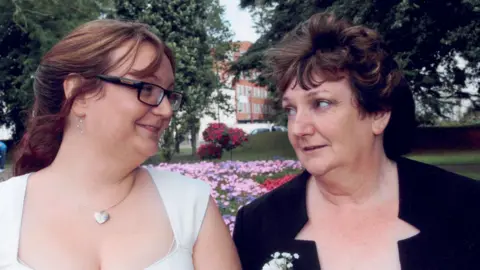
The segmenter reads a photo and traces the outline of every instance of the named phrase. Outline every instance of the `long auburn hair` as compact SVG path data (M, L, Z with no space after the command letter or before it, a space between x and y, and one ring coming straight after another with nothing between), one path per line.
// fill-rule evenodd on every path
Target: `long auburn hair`
M170 61L175 72L175 63L172 51L154 34L149 30L147 25L136 22L130 22L108 19L100 19L83 24L75 29L56 44L43 57L38 68L35 73L34 84L34 104L28 119L26 131L17 148L13 170L14 176L30 173L44 168L50 165L55 158L61 145L69 113L76 98L83 95L102 91L102 82L94 76L101 74L105 74L121 65L131 56L135 57L142 42L150 42L157 49L155 58L145 69L134 72L141 77L154 73L160 65L165 54ZM66 97L63 86L64 80L71 74L76 74L83 77L82 84L75 88L69 98ZM116 62L111 61L111 53L127 43L131 44L129 50Z

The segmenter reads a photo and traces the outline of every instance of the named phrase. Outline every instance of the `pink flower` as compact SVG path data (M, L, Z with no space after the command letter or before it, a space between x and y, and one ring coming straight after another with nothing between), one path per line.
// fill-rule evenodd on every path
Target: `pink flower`
M229 228L233 228L236 213L240 207L249 203L254 199L290 180L288 175L279 179L267 179L262 185L255 181L255 177L260 176L266 176L280 173L285 170L300 170L301 166L299 162L294 160L266 160L264 161L257 161L243 162L237 161L215 162L209 162L203 161L195 163L162 163L154 167L155 169L162 170L174 171L192 178L204 181L210 185L212 189L211 193L222 213L225 222Z

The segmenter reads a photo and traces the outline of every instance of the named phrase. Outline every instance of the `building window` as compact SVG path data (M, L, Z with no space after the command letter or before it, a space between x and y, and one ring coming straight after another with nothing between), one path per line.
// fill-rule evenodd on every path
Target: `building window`
M246 87L244 85L240 85L240 95L242 96L246 96Z
M237 85L237 92L238 96L241 96L242 94L242 86L238 84Z
M240 113L250 113L250 107L249 103L239 102L237 105L237 111Z

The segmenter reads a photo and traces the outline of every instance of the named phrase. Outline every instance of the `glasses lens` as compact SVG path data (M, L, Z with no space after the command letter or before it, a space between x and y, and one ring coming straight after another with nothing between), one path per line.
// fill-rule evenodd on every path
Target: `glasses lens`
M182 102L182 95L178 93L172 92L170 92L168 96L168 99L170 103L172 108L174 111L179 109Z
M154 106L158 105L164 94L164 90L160 88L153 85L144 85L140 93L139 98L141 101L150 105Z
M164 91L162 88L152 85L145 85L142 89L139 97L141 101L147 104L154 106L158 106L162 100L163 96L166 95L171 106L174 111L179 109L182 102L182 95L178 93L168 91Z

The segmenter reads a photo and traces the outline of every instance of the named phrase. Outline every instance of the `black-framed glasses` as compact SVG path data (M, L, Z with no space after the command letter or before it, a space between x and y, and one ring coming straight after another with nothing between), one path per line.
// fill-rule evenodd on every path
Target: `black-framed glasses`
M154 107L160 105L166 95L169 101L173 111L180 109L184 98L183 94L180 92L166 89L158 85L141 81L139 81L121 77L106 75L97 75L96 77L103 81L136 89L138 93L137 97L139 101L147 105Z

